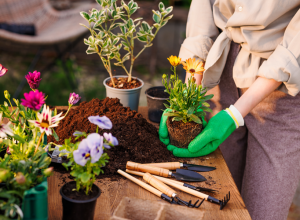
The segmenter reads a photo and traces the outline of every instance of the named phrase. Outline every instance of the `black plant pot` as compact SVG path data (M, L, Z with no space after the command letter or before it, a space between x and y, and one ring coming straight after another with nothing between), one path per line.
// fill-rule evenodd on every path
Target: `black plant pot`
M76 187L76 183L74 180L63 185L60 190L60 193L62 197L63 211L63 220L92 220L94 219L94 215L97 199L100 196L101 192L100 188L94 184L93 185L93 192L94 190L98 191L94 194L96 194L93 198L86 200L75 200L68 197L63 193L63 190L66 185L74 182Z
M159 123L161 119L162 115L163 112L166 108L163 103L168 103L167 101L169 98L169 94L165 92L164 93L165 87L163 86L159 86L155 87L152 87L146 90L145 93L147 97L148 113L148 117L151 121Z

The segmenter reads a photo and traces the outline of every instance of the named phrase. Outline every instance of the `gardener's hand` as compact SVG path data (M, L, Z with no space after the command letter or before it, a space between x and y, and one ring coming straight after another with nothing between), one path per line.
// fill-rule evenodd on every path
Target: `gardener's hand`
M239 126L242 126L244 123L242 116L234 106L232 106L225 111L218 112L218 114L211 118L209 122L202 132L189 144L188 149L178 148L172 145L168 145L167 148L173 152L174 156L181 157L197 157L206 155L216 150L219 145Z

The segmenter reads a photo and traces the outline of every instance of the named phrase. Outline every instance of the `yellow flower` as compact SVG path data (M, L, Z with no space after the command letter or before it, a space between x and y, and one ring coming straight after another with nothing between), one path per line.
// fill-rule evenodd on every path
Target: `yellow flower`
M172 66L175 67L179 65L180 63L181 65L181 58L180 58L176 56L172 56L172 55L168 58L167 58Z
M194 75L195 74L200 74L202 75L204 70L206 70L202 67L204 67L204 63L196 60L195 58L190 58L188 59L184 62L182 62L183 68L188 72L186 73L190 73L193 77Z

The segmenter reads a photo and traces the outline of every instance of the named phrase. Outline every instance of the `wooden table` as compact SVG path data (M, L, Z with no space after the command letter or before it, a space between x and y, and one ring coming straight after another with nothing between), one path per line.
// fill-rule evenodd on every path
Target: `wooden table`
M222 199L230 190L231 199L223 210L219 210L219 205L205 201L199 209L205 212L203 219L212 220L229 220L239 219L244 220L251 219L239 192L236 186L229 170L225 162L219 147L216 151L209 155L197 158L185 159L188 163L205 165L210 166L214 166L218 169L210 172L200 173L208 179L207 183L191 183L194 185L215 189L220 192L210 195L218 199ZM162 200L134 183L128 180L121 179L117 180L111 180L107 178L96 180L95 184L103 191L97 202L95 215L95 219L99 220L110 219L114 211L123 197L127 197L138 198L156 201L160 201ZM68 175L55 172L48 180L49 190L48 194L49 210L49 220L57 220L62 218L62 205L61 198L59 191L63 183L62 178L66 178L68 182ZM189 200L196 201L198 198L177 190L179 197L185 200ZM147 119L147 107L140 107L139 112ZM158 123L154 125L158 127ZM183 161L181 158L179 161Z

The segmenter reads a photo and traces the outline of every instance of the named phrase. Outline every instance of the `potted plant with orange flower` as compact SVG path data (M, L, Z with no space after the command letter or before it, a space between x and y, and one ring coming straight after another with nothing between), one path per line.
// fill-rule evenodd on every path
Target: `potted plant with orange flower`
M173 73L169 78L165 73L163 76L163 83L165 87L165 92L169 94L170 97L168 101L170 103L165 105L167 109L165 110L160 124L159 135L161 141L166 144L170 144L182 148L187 148L190 142L202 131L203 127L205 112L211 112L210 106L206 101L212 98L214 95L206 95L207 90L200 85L197 85L194 76L199 73L201 76L204 70L202 62L196 60L195 58L186 60L185 62L180 62L178 58L172 58L171 56L169 60L172 66ZM191 74L187 83L182 82L178 77L176 73L176 67L180 64L182 64L184 69Z
M168 104L167 100L169 99L169 94L163 90L165 90L165 86L154 86L156 87L151 87L145 91L146 97L147 95L148 116L149 120L159 123L161 119L164 110L166 109L165 104ZM169 56L171 57L167 58L171 64L171 69L173 72L176 71L176 67L181 64L181 58L174 56Z

